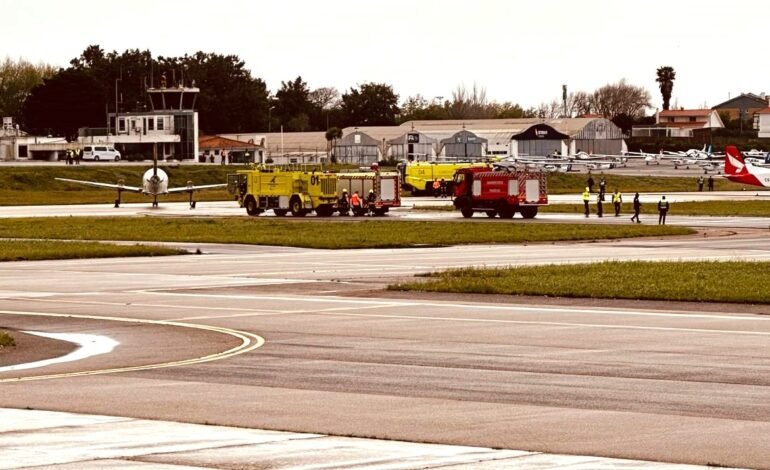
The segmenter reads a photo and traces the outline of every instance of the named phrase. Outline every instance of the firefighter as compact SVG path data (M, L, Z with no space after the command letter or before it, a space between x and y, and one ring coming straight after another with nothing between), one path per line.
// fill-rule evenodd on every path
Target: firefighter
M350 202L352 209L354 215L362 215L362 202L361 198L356 190L351 197Z
M589 207L590 195L590 191L589 187L586 187L585 190L582 195L582 200L584 205L584 209L585 217L589 217Z
M66 163L67 165L71 165L73 164L73 160L72 153L71 149L67 149L66 152Z
M618 217L620 213L621 209L622 201L622 196L617 189L616 189L612 196L612 200L616 217Z
M447 183L445 179L441 177L440 184L441 197L445 199L448 195L447 187Z
M606 192L606 181L604 177L605 176L602 176L599 183L599 194L601 201L604 201Z
M370 189L366 200L367 204L367 210L369 214L369 215L373 215L376 203L377 198L375 193L373 189Z
M342 194L338 200L338 204L339 214L345 216L349 215L350 207L350 200L349 195L347 189L343 189Z

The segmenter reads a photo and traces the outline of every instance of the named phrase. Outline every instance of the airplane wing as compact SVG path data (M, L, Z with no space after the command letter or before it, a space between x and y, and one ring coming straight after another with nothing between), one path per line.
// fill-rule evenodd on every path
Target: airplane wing
M216 189L223 188L227 187L227 183L219 184L201 185L197 186L193 185L181 187L169 188L166 192L170 194L177 193L191 192L210 189Z
M143 188L123 185L121 184L114 184L104 183L92 181L86 181L69 179L61 178L55 178L56 180L61 181L79 184L105 189L112 189L131 192L139 193L143 193Z

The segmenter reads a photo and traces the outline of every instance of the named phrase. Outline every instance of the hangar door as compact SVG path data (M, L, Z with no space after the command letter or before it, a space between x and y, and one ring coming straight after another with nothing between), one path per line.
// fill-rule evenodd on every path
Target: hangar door
M562 140L524 140L522 141L518 141L518 155L523 156L547 156L557 152L561 153L562 147Z
M562 153L562 142L569 139L569 136L561 133L549 125L541 123L532 126L511 138L516 141L519 155L540 156L547 156L556 152Z

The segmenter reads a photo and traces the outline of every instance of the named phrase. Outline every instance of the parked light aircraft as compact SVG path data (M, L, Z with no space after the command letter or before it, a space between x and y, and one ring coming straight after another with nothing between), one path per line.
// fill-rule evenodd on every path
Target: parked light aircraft
M55 178L56 180L100 188L113 189L117 190L117 198L115 201L115 208L120 206L122 192L132 192L147 195L153 197L152 207L158 207L158 196L177 193L188 193L190 208L195 208L196 203L193 199L193 192L201 190L223 188L227 186L226 184L215 184L196 186L189 182L187 186L168 188L169 180L168 175L161 169L157 167L157 158L153 162L153 167L145 172L142 179L142 187L137 187L124 185L121 180L118 184L113 184L91 181L86 181L61 178Z
M735 146L728 146L725 151L725 177L731 181L758 186L770 187L770 168L760 167L756 166L745 160L743 156Z

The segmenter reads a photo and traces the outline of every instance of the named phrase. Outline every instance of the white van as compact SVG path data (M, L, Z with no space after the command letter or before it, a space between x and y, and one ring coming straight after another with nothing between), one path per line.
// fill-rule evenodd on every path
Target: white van
M88 145L83 147L82 154L82 160L107 161L118 161L122 158L120 152L114 149L114 147L108 146L92 146Z

